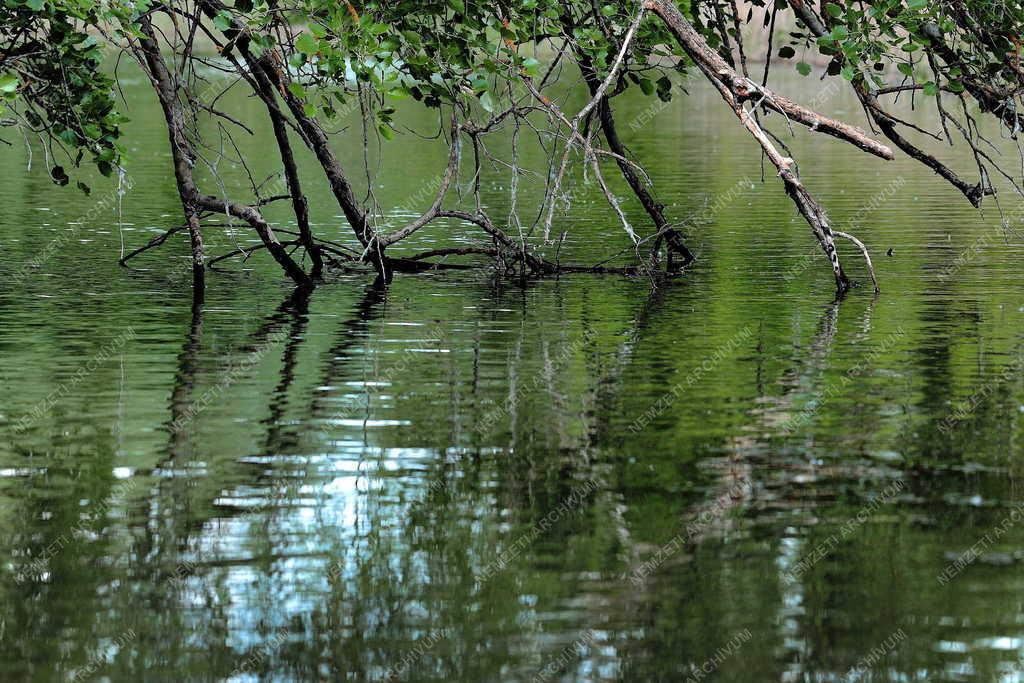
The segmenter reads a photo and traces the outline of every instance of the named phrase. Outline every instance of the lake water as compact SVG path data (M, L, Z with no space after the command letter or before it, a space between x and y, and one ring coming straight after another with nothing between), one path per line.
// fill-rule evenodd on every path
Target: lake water
M696 81L669 107L626 97L616 103L622 134L649 169L674 221L693 218L684 231L699 260L685 276L653 289L645 277L575 275L517 286L482 270L398 276L386 295L371 289L369 273L334 274L309 297L296 296L264 253L210 275L205 304L192 306L187 244L179 236L122 269L116 257L181 219L155 99L140 80L127 86L130 155L119 222L114 181L94 179L92 196L50 184L38 149L30 173L20 139L1 153L0 311L0 681L853 681L1015 681L1024 679L1024 489L1016 480L1024 453L1024 276L1014 235L1003 236L991 204L983 217L930 172L903 157L889 164L802 130L792 145L805 179L840 228L855 232L872 248L883 294L862 287L835 303L829 266L771 172L761 184L758 151L714 93ZM388 220L396 225L429 205L447 152L441 144L405 135L384 145L373 190ZM580 176L554 227L569 230L561 260L592 264L629 246L600 194ZM349 231L308 155L301 159L318 235L348 241ZM820 83L793 77L778 89L860 123L864 117L846 93L822 97ZM279 168L263 126L254 140L232 130L260 182ZM404 248L482 244L472 227L437 224ZM484 200L502 221L508 210L507 176L496 167L483 177ZM358 115L336 145L365 191ZM256 241L243 227L209 227L211 256ZM536 213L542 179L527 177L519 199L524 218ZM218 168L228 191L248 187L246 173L224 161ZM863 263L848 243L840 245L847 270L864 281ZM438 127L431 114L408 112L403 120L426 134ZM972 162L960 147L938 151L967 174ZM524 135L524 163L540 169L541 151ZM210 126L207 159L231 144ZM1021 226L1020 201L1002 199L1015 228ZM508 141L497 136L490 151L507 160ZM257 102L237 99L232 109L259 114ZM647 226L635 201L626 205L637 226ZM287 224L287 206L267 213Z

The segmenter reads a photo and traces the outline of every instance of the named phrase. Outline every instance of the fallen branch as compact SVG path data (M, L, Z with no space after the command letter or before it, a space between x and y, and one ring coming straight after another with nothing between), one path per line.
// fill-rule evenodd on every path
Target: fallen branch
M831 263L836 283L837 292L841 295L848 290L850 283L842 268L834 242L833 234L824 210L803 185L794 171L794 159L782 155L769 137L743 105L746 96L736 92L733 85L740 78L696 31L673 3L666 0L645 0L644 4L661 18L682 47L709 81L717 87L724 100L759 144L770 162L777 168L779 177L783 180L787 193L810 226L822 249Z
M391 245L408 237L433 220L440 212L443 201L453 180L457 176L461 155L460 127L453 111L451 128L452 140L450 147L448 163L442 178L441 185L431 206L421 216L405 226L387 235L375 235L366 246L365 252L370 252L377 246L382 251Z
M497 256L500 250L493 248L469 247L457 247L455 248L443 248L430 250L406 257L406 260L413 261L417 261L429 258L466 255L478 255Z
M250 247L240 247L220 256L213 258L207 262L207 266L211 268L216 264L227 259L240 255L244 256L243 261L245 261L256 251L267 248L267 244L255 244ZM301 244L299 240L281 242L282 247L293 246Z
M128 260L144 252L161 245L171 236L188 229L188 225L182 225L170 229L153 238L143 246L133 250L118 260L119 265L125 266Z

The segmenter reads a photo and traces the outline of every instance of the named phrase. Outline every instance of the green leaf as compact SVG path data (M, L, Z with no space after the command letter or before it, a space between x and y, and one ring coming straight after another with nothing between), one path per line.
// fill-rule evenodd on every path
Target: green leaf
M231 28L232 24L232 14L227 10L222 10L216 14L213 19L213 23L216 28L221 31L225 31Z
M378 130L382 137L388 140L392 140L394 136L394 131L387 125L382 123L378 125Z
M923 89L925 95L930 96L937 96L939 93L939 88L936 83L930 81L924 84Z
M799 62L796 66L797 71L803 76L807 76L811 73L812 69L811 65L805 62Z
M661 76L656 83L657 94L659 99L664 102L667 102L671 100L671 94L672 82L667 76Z
M14 74L7 73L3 74L0 74L0 93L14 93L18 89L19 82L18 78Z
M45 4L45 0L25 0L25 5L30 9L37 12L42 10Z
M296 97L302 99L306 98L306 92L304 87L302 84L293 81L288 84L288 90Z
M493 113L497 107L494 98L490 92L491 91L484 91L480 96L480 101L483 108L488 112Z
M79 137L72 129L65 128L58 134L58 138L62 140L67 146L74 147L79 144Z
M296 49L305 54L309 55L316 54L319 50L319 43L310 33L303 33L295 40L295 45Z
M541 73L539 60L532 58L527 58L523 63L523 70L525 74L530 77L540 77Z

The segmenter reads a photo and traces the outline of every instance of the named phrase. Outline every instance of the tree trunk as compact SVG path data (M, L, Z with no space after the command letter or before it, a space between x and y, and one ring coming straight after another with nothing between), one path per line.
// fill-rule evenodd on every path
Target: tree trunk
M204 195L197 189L192 172L196 156L187 135L176 82L163 59L148 15L140 20L141 35L139 42L143 60L146 64L163 112L168 130L176 180L192 243L193 272L202 267L203 247L199 226L198 214L200 210L222 213L245 220L254 228L268 250L290 278L301 286L311 285L310 279L288 254L260 213L251 207Z
M200 290L205 286L204 248L199 217L199 208L196 199L198 193L192 179L192 167L196 159L186 135L180 109L176 104L174 86L157 47L149 17L139 21L144 37L140 39L143 56L150 72L166 122L171 150L176 182L190 240L194 287Z

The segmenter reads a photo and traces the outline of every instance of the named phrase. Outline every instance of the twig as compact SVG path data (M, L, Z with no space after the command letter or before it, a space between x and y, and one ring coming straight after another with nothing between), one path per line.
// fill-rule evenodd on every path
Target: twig
M151 239L147 244L132 251L120 258L118 262L120 266L125 266L128 260L150 249L161 245L171 236L179 232L185 231L188 227L187 225L181 225L170 229L159 235Z
M880 289L877 281L868 249L859 239L847 233L833 229L833 234L846 239L854 243L861 251L865 260L867 269L871 278L874 288L876 294L880 293Z

